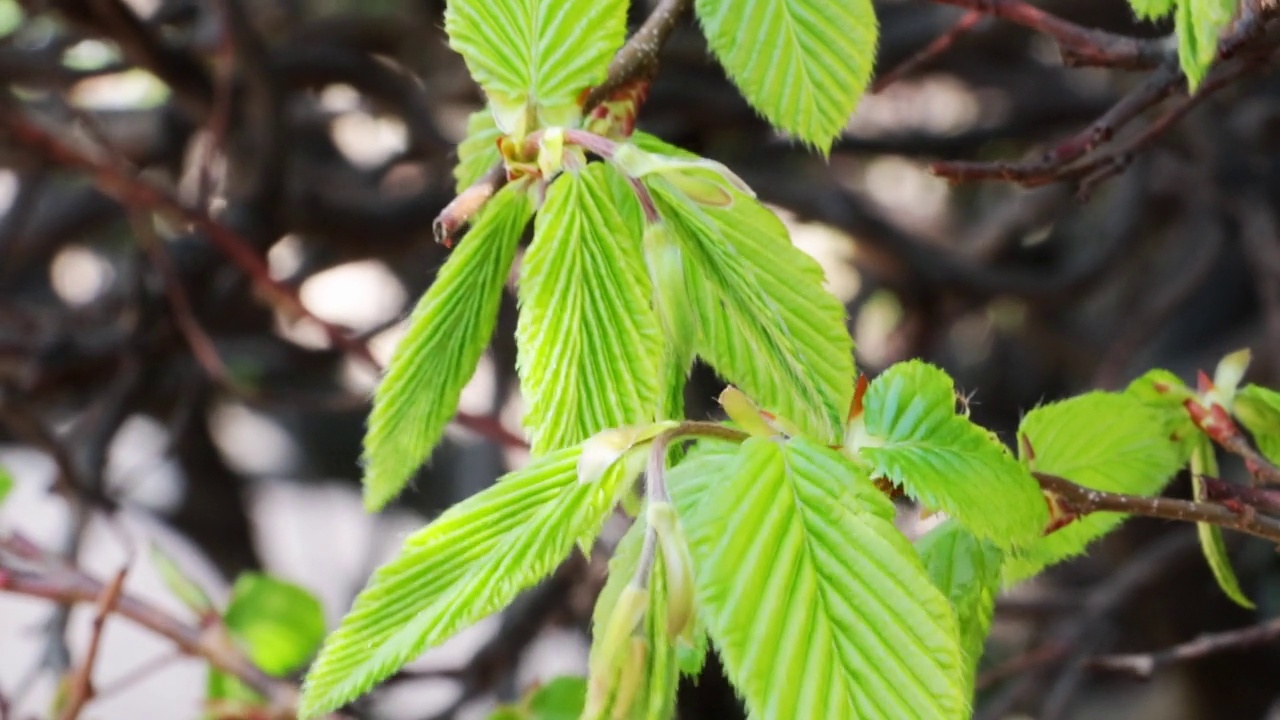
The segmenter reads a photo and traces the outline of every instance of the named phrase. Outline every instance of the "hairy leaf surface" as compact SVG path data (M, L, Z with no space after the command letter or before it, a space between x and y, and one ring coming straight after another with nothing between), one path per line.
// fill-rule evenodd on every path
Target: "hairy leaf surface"
M1047 510L1039 486L993 435L957 413L954 383L942 370L918 360L895 364L871 382L864 401L866 433L872 438L856 451L872 465L872 475L888 477L925 506L943 510L980 536L1006 547L1031 541L1039 536L1047 523Z
M708 40L709 46L751 105L775 126L782 128L825 153L842 131L870 79L874 64L878 34L876 17L870 0L757 0L746 4L729 0L696 0L695 9Z
M971 700L976 672L993 615L996 596L999 591L1004 553L989 541L980 539L954 520L948 520L917 540L916 546L928 575L934 584L950 601L955 612L961 647L965 660L965 688Z
M1131 382L1123 394L1138 400L1159 417L1163 434L1177 445L1179 452L1179 466L1185 465L1189 460L1193 449L1203 434L1191 418L1183 404L1185 400L1193 396L1191 390L1174 374L1166 370L1154 369Z
M348 703L427 649L511 602L517 594L547 575L570 553L576 541L597 531L616 501L625 468L620 463L595 484L578 482L579 447L554 452L501 479L496 485L451 508L431 524L406 540L399 555L377 571L337 630L327 640L305 683L301 715L308 718Z
M476 223L444 265L413 313L410 329L395 350L386 373L376 391L364 443L364 497L367 508L378 509L394 498L430 455L455 411L462 388L470 379L494 329L499 303L521 233L534 209L522 184L507 185L489 201Z
M1082 486L1106 491L1143 495L1158 494L1181 465L1181 450L1166 434L1160 415L1128 395L1094 392L1040 407L1028 413L1021 423L1020 431L1029 441L1035 458L1022 458L1033 470L1062 477ZM1036 541L1006 563L1005 576L1010 583L1031 576L1045 567L1083 552L1089 543L1115 528L1126 516L1116 513L1092 513Z
M568 126L578 117L581 92L604 79L610 58L625 38L627 3L623 0L448 0L444 22L451 47L464 57L469 71L487 95L500 128L519 137L532 128L527 113L532 108L541 126Z
M468 120L466 138L457 146L458 162L453 171L456 182L456 190L460 193L484 177L490 169L503 160L497 142L503 133L496 126L492 111L488 108L470 114Z
M662 335L650 301L652 292L639 237L627 233L627 225L615 208L604 165L596 163L577 173L567 172L553 183L537 219L534 240L525 258L520 281L520 311L517 330L519 375L529 406L526 418L534 454L572 445L608 428L652 422L657 414L660 397L660 363L663 351Z
M752 198L728 188L733 204L723 208L698 205L661 177L645 178L663 217L678 240L686 278L685 290L697 315L697 351L724 379L736 385L765 409L790 419L815 438L836 442L851 400L854 371L851 338L846 328L843 304L825 289L823 271L815 260L794 246L779 218Z
M848 459L810 441L796 438L784 446L773 439L751 438L741 445L732 474L707 489L706 533L692 532L699 605L727 672L754 718L963 718L967 710L962 688L962 665L951 607L925 574L915 550L893 524L893 506Z

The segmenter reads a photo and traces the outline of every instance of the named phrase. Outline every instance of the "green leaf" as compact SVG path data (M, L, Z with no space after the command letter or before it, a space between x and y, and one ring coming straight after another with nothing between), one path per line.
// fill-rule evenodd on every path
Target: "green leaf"
M12 490L14 485L14 481L12 475L4 466L0 466L0 505L2 505Z
M913 547L893 525L893 505L847 458L805 439L794 439L784 446L773 439L750 438L738 450L731 475L707 489L705 527L691 529L700 608L730 679L744 698L752 718L967 718L962 686L963 669L952 609L928 578Z
M1173 12L1175 5L1175 0L1130 0L1130 5L1139 18L1150 21L1161 19Z
M213 603L203 589L189 577L173 559L156 544L150 544L151 562L168 590L187 607L202 617L213 610Z
M286 674L302 666L315 652L325 635L325 622L322 606L313 595L301 587L263 574L250 572L240 575L234 585L230 602L223 616L224 624L232 636L244 644L251 659L265 672L277 676Z
M876 17L870 0L757 0L746 4L729 0L696 0L695 8L713 52L751 105L772 123L825 153L840 134L870 80L874 65L878 34Z
M456 188L459 193L483 178L492 168L503 160L500 150L497 143L502 134L495 123L492 111L486 108L469 115L466 138L457 146L458 162L453 171L456 182Z
M697 315L697 352L727 381L739 387L762 407L792 421L814 437L834 442L839 438L852 396L854 372L851 338L846 328L844 306L825 289L823 271L816 261L792 244L785 227L775 214L750 197L730 189L733 201L729 207L699 206L659 175L646 179L661 214L680 243L688 293Z
M522 184L504 186L487 204L478 221L446 262L413 313L410 329L395 350L386 373L375 394L364 445L364 497L367 508L377 510L397 495L415 472L428 458L455 412L462 388L470 379L495 327L498 306L521 233L534 209Z
M1220 527L1207 523L1197 523L1197 532L1202 551L1219 586L1230 599L1247 609L1254 609L1255 605L1244 593L1231 563ZM1199 503L1207 500L1204 476L1218 476L1218 467L1213 444L1207 435L1201 435L1192 454L1191 463L1193 498Z
M539 126L570 126L580 114L579 98L582 91L604 79L609 61L625 37L627 3L623 0L448 0L444 23L451 47L463 56L471 74L488 96L500 128L519 137L532 128L527 112L533 108Z
M1035 459L1023 458L1032 470L1063 477L1079 485L1100 490L1148 496L1158 494L1182 464L1182 450L1167 435L1160 415L1133 397L1123 394L1094 392L1031 410L1022 421L1019 432L1029 441ZM1112 530L1126 518L1118 513L1092 513L1040 539L1006 562L1005 580L1012 582L1030 577L1045 567L1083 552L1089 543Z
M1132 381L1123 394L1140 401L1159 417L1163 433L1178 446L1180 468L1189 461L1193 448L1203 434L1195 424L1183 404L1185 400L1194 397L1194 393L1174 374L1166 370L1155 369Z
M957 413L954 384L944 371L918 360L895 364L871 382L864 400L865 439L854 423L846 444L872 465L871 476L889 478L926 507L943 510L981 537L991 539L1003 548L1032 541L1041 535L1048 519L1046 505L1037 483L994 436Z
M971 699L973 693L975 676L994 611L995 600L999 591L1004 553L992 543L978 538L954 520L948 520L917 540L916 547L931 581L950 601L955 612L961 648L965 658L965 687Z
M517 594L546 576L570 553L576 541L597 531L617 499L626 469L620 462L597 483L578 482L579 448L568 448L536 460L524 469L507 475L492 487L451 508L431 524L406 540L400 554L377 571L337 630L327 640L304 685L301 717L312 717L353 700L424 651L484 617L505 607Z
M524 259L520 282L520 311L517 329L519 374L528 405L526 420L534 455L578 443L604 429L652 422L657 414L660 395L659 365L664 343L651 303L652 293L639 238L629 234L612 198L605 174L616 171L596 162L580 172L566 172L552 184L537 219L534 239Z
M1187 79L1190 90L1194 92L1216 59L1219 39L1222 30L1230 23L1236 7L1236 0L1179 0L1175 17L1175 32L1178 38L1178 51L1180 64Z
M1267 459L1274 463L1280 463L1280 394L1270 389L1251 384L1246 386L1237 393L1233 405L1234 414L1251 434L1258 448Z
M579 720L585 700L586 686L583 678L574 676L562 676L529 691L519 704L502 706L489 715L487 720Z

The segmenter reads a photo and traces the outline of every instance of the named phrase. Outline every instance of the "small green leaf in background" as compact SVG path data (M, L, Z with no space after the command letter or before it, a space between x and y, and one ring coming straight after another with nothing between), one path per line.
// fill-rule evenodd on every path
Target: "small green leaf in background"
M520 308L517 329L519 378L529 407L525 419L534 455L579 443L604 429L653 422L661 396L659 372L664 340L651 304L652 291L639 237L626 233L627 226L615 207L607 175L617 171L597 162L579 172L565 172L552 184L536 220L535 236L522 264L519 293Z
M618 463L597 483L578 482L578 462L582 449L574 447L539 458L521 470L507 474L497 484L456 505L419 532L409 537L396 557L378 569L338 628L327 640L304 685L300 717L312 717L349 703L426 650L509 604L522 591L546 576L570 553L575 543L597 532L621 493L627 463Z
M169 591L200 618L213 611L213 603L202 588L186 575L178 564L155 543L150 546L152 563Z
M698 338L695 350L727 381L736 386L766 410L787 418L815 437L830 442L838 441L852 396L854 373L852 340L846 328L844 307L824 286L824 272L814 259L793 245L782 221L758 201L729 187L732 203L729 207L700 206L660 175L646 180L661 215L680 244L687 290L697 315Z
M1169 438L1161 415L1133 397L1123 394L1094 392L1031 410L1022 421L1019 431L1029 442L1034 458L1022 458L1032 470L1062 477L1079 485L1105 491L1149 496L1158 494L1182 465L1180 445ZM1127 517L1117 513L1098 512L1078 519L1029 545L1018 555L1009 557L1005 567L1005 581L1014 582L1032 576L1047 566L1084 552L1089 543L1114 529Z
M0 504L3 504L12 490L14 485L14 481L12 475L4 466L0 465Z
M746 3L729 0L696 0L695 9L712 51L751 105L774 125L789 132L825 154L842 131L872 76L878 36L877 20L870 0L756 0Z
M936 718L958 720L968 715L963 688L963 667L952 608L925 573L915 550L893 523L894 506L852 462L832 450L801 438L783 444L767 438L750 438L737 450L731 473L706 490L705 512L690 531L698 588L698 605L731 681L745 699L750 717L768 720L799 718Z
M1197 523L1197 532L1203 554L1220 588L1233 601L1247 609L1254 609L1255 605L1242 590L1228 554L1221 528L1208 523ZM1207 500L1204 480L1206 476L1217 478L1218 468L1214 445L1208 436L1201 434L1191 458L1191 468L1193 488L1193 498L1199 503Z
M917 540L916 547L931 581L950 601L955 612L961 647L966 663L965 685L971 699L974 689L974 680L994 611L995 600L1000 588L1004 553L992 543L978 538L954 520L948 520Z
M1251 384L1244 387L1236 395L1233 405L1233 412L1252 436L1255 443L1263 455L1273 463L1280 463L1280 393L1266 388Z
M1173 12L1175 5L1175 0L1130 0L1130 5L1139 18L1150 21L1161 19Z
M455 412L462 389L471 378L495 327L498 307L520 237L533 209L525 188L519 183L507 185L488 202L477 222L448 259L412 314L410 329L395 350L386 373L376 392L364 442L364 500L369 510L379 509L396 496L429 456Z
M929 508L944 511L974 532L1005 547L1038 539L1048 521L1046 505L1038 485L995 437L957 412L954 382L942 370L917 360L895 364L871 382L864 399L866 433L872 438L856 451L871 464L873 477L885 476L903 487L907 494Z
M528 122L530 109L536 113L538 123L542 126L569 126L579 115L578 99L582 91L604 79L611 56L623 42L626 31L627 0L451 0L446 4L445 25L451 47L462 55L472 76L487 94L500 128L519 137L533 129Z
M253 662L268 674L280 676L301 668L313 655L324 638L326 629L322 606L310 592L296 585L259 573L244 573L236 581L228 607L223 617L224 624L232 636L243 644Z
M1179 0L1175 15L1175 32L1177 36L1179 60L1191 91L1195 91L1216 59L1219 40L1222 31L1230 23L1238 0Z
M519 704L500 707L489 716L487 720L579 720L585 700L586 686L583 677L561 676L529 691Z
M502 134L495 124L492 112L488 107L470 114L467 125L466 138L457 146L458 162L453 171L456 182L456 190L460 193L484 177L490 169L503 160L497 142Z

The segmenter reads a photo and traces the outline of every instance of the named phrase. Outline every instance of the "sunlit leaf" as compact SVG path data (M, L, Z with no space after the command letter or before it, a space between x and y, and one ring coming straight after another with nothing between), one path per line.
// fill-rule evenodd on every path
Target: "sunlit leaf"
M409 331L398 345L376 393L364 445L365 474L364 479L365 505L376 510L395 497L429 456L455 412L462 388L471 378L494 329L499 302L522 230L532 213L532 205L522 185L508 185L489 201L477 222L447 261L414 311Z
M875 59L878 34L876 15L869 0L759 0L743 4L731 0L696 0L695 9L713 52L752 106L774 125L793 134L825 153L842 131L871 78Z
M466 138L457 146L458 162L453 171L456 182L456 189L460 193L481 179L496 165L503 160L497 142L502 134L496 125L491 111L486 108L469 115Z
M803 438L782 444L772 439L752 438L742 443L732 472L707 490L704 533L692 528L700 607L727 673L754 718L967 718L967 704L963 694L963 667L951 607L928 578L913 547L893 524L893 506L852 462Z
M1175 16L1175 32L1177 36L1179 61L1192 91L1197 88L1216 58L1220 33L1230 23L1237 4L1236 0L1178 0Z
M0 465L0 504L3 504L12 490L14 485L14 481L12 475L4 466Z
M496 485L455 506L405 542L398 556L377 571L337 630L329 638L307 678L301 705L303 717L312 717L353 700L425 650L510 603L517 594L549 574L584 536L596 533L620 493L621 465L595 483L578 482L578 447L554 452L503 478Z
M1160 415L1130 395L1095 392L1037 408L1028 413L1018 431L1028 439L1034 458L1022 458L1032 470L1062 477L1079 485L1100 490L1140 495L1154 495L1160 492L1182 464L1180 446L1169 438ZM1098 512L1082 517L1040 539L1006 561L1005 578L1011 582L1031 576L1047 566L1083 552L1089 543L1113 529L1126 518L1123 514Z
M1177 445L1179 452L1179 466L1185 465L1189 460L1193 449L1203 434L1184 407L1184 402L1195 394L1174 374L1166 370L1154 369L1131 382L1123 394L1140 401L1159 418L1163 434Z
M538 214L534 239L523 261L520 283L520 312L517 330L519 376L528 404L526 421L534 454L573 445L604 429L652 422L657 414L660 396L660 362L663 351L662 335L651 305L651 288L639 238L626 233L626 225L615 208L605 174L615 171L597 162L578 172L565 173L550 187L545 204Z
M1280 463L1280 393L1257 385L1247 385L1238 392L1234 401L1233 408L1236 416L1252 436L1259 450L1273 463Z
M946 512L978 535L1004 547L1032 541L1041 534L1048 520L1044 499L1037 483L994 436L956 411L957 398L952 380L941 370L918 360L895 364L872 381L864 399L865 439L860 437L856 425L846 443L872 466L872 475L888 477L925 506Z
M250 658L263 670L274 675L282 675L300 668L315 653L325 635L326 630L323 610L318 600L308 591L294 584L261 573L245 573L237 578L228 607L223 616L223 622L229 632L246 647Z

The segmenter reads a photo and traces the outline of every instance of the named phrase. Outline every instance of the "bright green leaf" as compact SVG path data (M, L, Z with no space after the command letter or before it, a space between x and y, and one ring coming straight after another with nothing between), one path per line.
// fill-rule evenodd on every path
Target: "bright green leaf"
M1219 586L1230 599L1247 609L1254 609L1255 605L1244 593L1231 563L1220 527L1207 523L1197 523L1197 532L1203 554ZM1191 459L1191 468L1194 500L1204 503L1207 499L1204 476L1216 477L1219 473L1213 443L1206 435L1200 435Z
M1175 32L1177 36L1179 60L1190 89L1194 92L1216 59L1219 39L1222 30L1230 23L1236 7L1236 0L1178 0L1175 16Z
M994 436L957 413L954 383L942 370L917 360L896 364L872 381L864 399L865 440L858 437L857 427L846 443L872 466L872 476L884 476L903 487L907 494L930 508L944 511L978 535L1006 547L1038 539L1048 521L1046 506L1038 485Z
M1174 374L1166 370L1155 369L1132 381L1123 394L1140 401L1159 418L1163 433L1178 446L1179 454L1179 466L1185 465L1189 459L1193 448L1203 434L1195 424L1184 406L1184 401L1195 396L1193 392Z
M826 153L835 138L840 135L870 79L875 59L878 34L876 17L870 0L757 0L746 4L729 0L696 0L695 8L711 49L752 106L773 124Z
M534 455L578 443L604 429L652 422L657 414L660 396L660 361L663 350L662 334L651 305L651 288L639 238L629 234L612 200L605 173L616 172L598 162L579 172L564 173L552 185L537 219L534 239L524 259L520 282L520 311L517 329L519 352L518 370L528 405L526 420Z
M1234 400L1233 407L1236 416L1253 437L1255 443L1264 456L1274 463L1280 463L1280 393L1255 385L1247 385L1239 391Z
M973 693L975 676L994 611L995 600L999 590L1004 553L992 543L978 538L954 520L948 520L917 540L916 546L928 575L934 584L950 601L955 612L961 647L966 661L965 686L971 698Z
M1138 17L1145 20L1158 20L1170 14L1174 10L1175 4L1175 0L1130 0L1130 5Z
M301 717L312 717L353 700L425 650L510 603L516 595L550 573L583 537L595 533L618 498L623 475L621 463L596 483L578 482L579 448L569 448L536 460L524 469L506 475L496 485L451 508L431 524L406 540L399 555L377 571L337 630L329 638L309 674L304 688Z
M14 481L12 476L4 466L0 466L0 504L3 504L12 490L14 485Z
M531 107L540 126L568 126L578 117L581 92L604 79L610 58L625 38L627 2L620 0L449 0L446 7L445 26L451 47L463 56L472 76L487 94L500 128L519 137L532 128L527 113Z
M413 313L410 329L395 350L386 374L377 389L365 439L365 505L376 510L395 497L430 455L456 409L462 388L470 379L495 327L498 306L520 236L533 210L526 191L519 183L506 186L488 202L478 221L444 265Z
M584 680L579 677L559 677L540 687L529 700L530 720L578 720L585 699L586 687Z
M735 385L764 408L790 420L815 437L833 442L838 439L851 401L854 372L851 338L846 328L844 307L824 286L823 271L816 261L792 244L785 227L773 213L752 198L732 190L734 201L728 208L699 206L660 176L647 182L661 214L680 243L688 293L697 314L697 352L726 380Z
M1023 458L1032 470L1062 477L1079 485L1105 491L1148 496L1158 494L1182 465L1182 454L1178 444L1168 437L1160 415L1130 395L1095 392L1033 409L1022 421L1019 432L1028 439L1035 459ZM1126 518L1123 514L1098 512L1082 517L1040 539L1006 562L1005 579L1012 583L1035 574L1045 567L1083 552L1089 543L1112 530Z
M245 645L252 660L263 670L272 675L283 675L300 667L315 653L325 635L325 622L322 606L313 595L299 586L259 573L245 573L237 578L223 621L231 635Z
M795 439L783 445L773 439L750 438L738 450L732 472L707 490L703 532L693 529L699 605L731 681L745 699L750 716L764 720L788 718L967 718L962 685L963 668L952 609L928 578L913 547L893 525L893 506L847 458L805 439Z
M497 142L503 133L496 126L491 109L486 108L469 115L466 138L457 146L458 162L453 171L456 182L456 189L460 193L484 177L494 166L503 161Z

